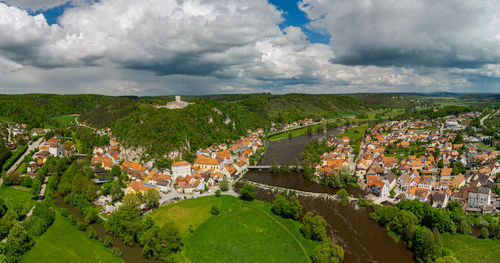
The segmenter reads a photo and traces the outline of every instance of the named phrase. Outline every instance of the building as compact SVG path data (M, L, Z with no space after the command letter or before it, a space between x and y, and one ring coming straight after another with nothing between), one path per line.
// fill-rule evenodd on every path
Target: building
M468 200L468 206L472 208L485 208L485 207L490 205L491 203L491 191L489 188L479 187L477 190L477 192L473 192L469 193Z
M212 170L219 171L220 169L220 163L218 159L209 157L202 155L198 155L194 163L194 166L204 170Z
M189 162L185 161L181 161L177 162L174 162L172 165L172 175L176 178L180 176L183 177L187 175L191 175L191 166Z

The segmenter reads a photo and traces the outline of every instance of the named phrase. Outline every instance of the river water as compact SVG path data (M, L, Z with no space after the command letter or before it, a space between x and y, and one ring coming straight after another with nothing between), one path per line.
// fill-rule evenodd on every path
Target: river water
M277 164L285 164L287 163L291 165L293 164L295 158L302 162L300 155L304 150L304 148L311 140L315 139L319 140L329 136L333 136L340 131L344 127L338 127L328 132L314 133L310 136L307 135L294 137L290 139L288 138L283 139L275 141L270 141L267 149L260 162L261 165L272 165L273 159L276 160Z
M300 196L298 198L303 207L303 213L310 211L323 217L327 222L327 229L332 241L343 246L345 257L344 262L348 263L353 262L375 262L386 263L415 262L412 252L402 243L395 243L387 233L374 221L369 219L368 216L371 210L367 208L362 208L356 209L354 203L345 207L335 200L312 197ZM255 172L251 171L245 176L246 180L279 187L309 192L335 194L336 190L306 179L301 174L293 173L279 173L275 174L267 172ZM258 189L257 194L257 199L263 201L272 202L274 199L274 192L264 189ZM364 195L364 191L358 188L352 187L346 187L347 191L353 196ZM242 180L236 188L240 187L245 183Z
M345 255L344 262L371 262L390 263L415 262L414 255L402 242L396 244L389 235L374 221L369 219L368 216L371 210L367 208L356 209L353 203L345 207L334 200L311 197L299 196L299 200L303 207L303 213L310 211L323 217L327 222L327 231L334 242L343 246ZM272 173L264 171L250 171L246 174L245 179L251 181L273 186L310 192L319 193L335 194L338 190L317 183L306 179L300 173ZM313 139L319 139L336 134L341 129L337 129L331 132L309 136L303 136L270 142L268 148L261 161L261 165L271 165L274 158L278 164L283 163L292 164L294 158L300 159L300 155L303 151L305 146ZM274 193L264 189L258 189L256 199L269 202L274 201ZM353 196L365 195L364 191L358 188L349 186L345 189ZM245 182L240 182L236 188L240 187Z

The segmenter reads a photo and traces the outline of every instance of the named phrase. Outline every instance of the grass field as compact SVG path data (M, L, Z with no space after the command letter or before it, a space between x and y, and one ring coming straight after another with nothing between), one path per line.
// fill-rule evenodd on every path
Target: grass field
M292 220L287 220L272 214L269 204L257 201L245 202L230 196L223 196L219 197L211 196L194 199L185 200L179 203L166 206L155 211L152 216L157 223L161 224L169 220L173 221L180 229L184 246L182 254L185 262L309 262L310 253L318 243L304 238L299 230L299 223ZM211 215L209 211L213 205L219 206L221 213L217 216ZM193 232L189 231L190 225Z
M71 126L73 121L75 117L75 115L63 115L54 117L52 117L56 120L62 124L62 125L67 126Z
M30 203L29 207L31 208L35 203L36 201L31 199L31 194L29 193L29 189L24 187L18 186L7 186L4 185L0 186L0 196L4 199L6 206L10 209L12 209L15 205L19 203L23 204Z
M500 262L500 240L484 239L479 239L475 237L468 235L452 235L447 233L441 235L441 241L444 247L451 249L453 251L455 258L461 262L476 263L487 263Z
M99 241L90 239L85 232L77 230L75 226L71 225L68 219L64 218L57 209L56 215L56 219L46 232L39 237L35 237L35 245L27 252L23 256L21 262L31 263L32 262L40 263L59 262L111 262L123 262L122 258L115 255Z

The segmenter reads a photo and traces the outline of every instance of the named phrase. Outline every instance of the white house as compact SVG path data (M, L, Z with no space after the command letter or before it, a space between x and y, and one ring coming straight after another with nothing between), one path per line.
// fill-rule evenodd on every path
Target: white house
M187 175L191 175L191 166L189 162L185 161L181 161L177 162L174 162L172 165L172 175L176 178L180 176L183 177Z

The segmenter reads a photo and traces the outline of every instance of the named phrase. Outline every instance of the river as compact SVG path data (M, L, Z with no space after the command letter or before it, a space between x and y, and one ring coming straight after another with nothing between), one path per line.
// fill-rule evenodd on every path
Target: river
M355 209L354 203L345 207L334 200L311 197L299 196L299 200L303 207L303 213L310 211L323 217L327 222L327 231L334 242L343 245L345 256L344 263L358 262L379 262L388 263L415 262L414 255L402 242L396 244L389 235L374 221L367 218L372 209L364 208ZM246 180L273 186L309 192L334 194L339 191L306 179L299 173L272 173L264 171L250 171L245 176ZM290 139L284 139L270 142L260 164L265 165L271 165L273 158L279 164L287 163L292 164L295 157L301 161L300 154L304 151L304 147L313 139L319 139L329 136L334 136L342 128L336 128L335 130L311 136L301 136ZM258 189L256 198L263 201L272 202L274 195L270 190ZM365 195L364 191L358 188L349 186L345 189L353 196ZM244 183L240 182L239 187Z
M144 263L163 263L166 261L154 260L148 260L142 256L142 249L138 243L133 246L128 246L120 239L116 237L111 236L113 247L118 247L122 252L122 257L125 262ZM80 220L84 220L84 217L76 208L65 203L62 197L58 196L55 200L56 205L61 208L65 208L69 209L72 214L76 216ZM96 231L98 235L99 239L104 239L106 235L105 228L103 224L97 223L90 224Z
M333 136L337 133L340 132L343 127L338 127L328 132L326 131L319 133L315 132L310 136L307 135L294 137L290 139L288 138L283 139L269 142L268 147L262 158L260 162L261 165L272 165L273 159L276 160L277 164L285 164L287 163L291 165L293 164L296 157L301 163L302 159L299 155L304 151L304 147L313 139L322 139L328 136Z
M356 262L375 262L386 263L415 262L412 252L402 243L395 243L389 235L374 221L369 219L368 216L371 210L366 208L355 209L354 203L345 207L334 200L313 197L299 196L299 200L303 207L303 213L310 211L323 217L327 222L327 230L332 240L336 243L342 245L345 255L344 263ZM303 178L302 174L292 173L279 173L275 174L267 172L252 172L247 173L245 177L247 180L279 187L310 192L334 194L337 190L328 187ZM262 189L258 189L257 194L257 199L263 201L272 202L275 194L268 190ZM353 196L357 196L365 193L361 189L353 187L347 187L348 192ZM241 187L244 182L237 186Z

